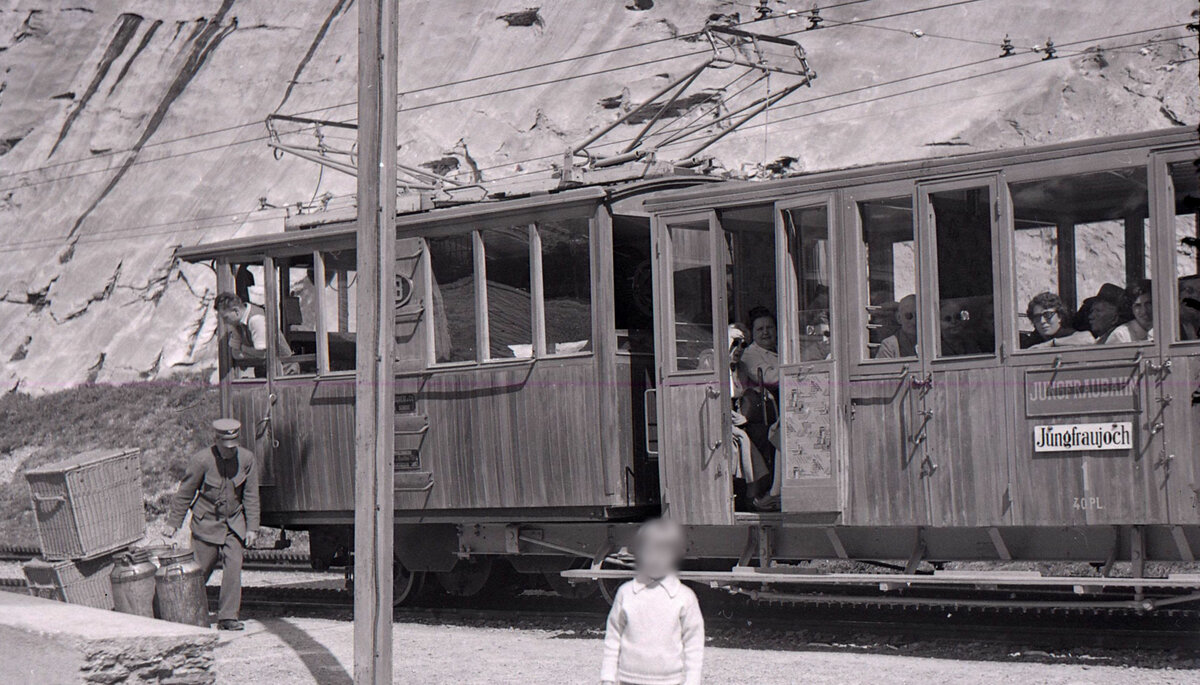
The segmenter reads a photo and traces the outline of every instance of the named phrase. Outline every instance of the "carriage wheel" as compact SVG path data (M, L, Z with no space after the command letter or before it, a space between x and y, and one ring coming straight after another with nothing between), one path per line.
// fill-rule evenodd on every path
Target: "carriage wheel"
M412 603L416 598L420 596L426 580L426 572L409 570L401 564L399 560L395 560L393 571L393 606L398 607Z
M492 569L492 561L490 557L483 556L457 562L455 566L449 571L437 573L437 578L442 587L448 594L464 597L469 597L478 594L486 585Z

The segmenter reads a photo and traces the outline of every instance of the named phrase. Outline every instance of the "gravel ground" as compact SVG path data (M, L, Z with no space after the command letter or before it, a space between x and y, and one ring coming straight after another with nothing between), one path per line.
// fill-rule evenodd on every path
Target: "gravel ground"
M805 684L845 683L854 684L1004 683L1069 685L1084 684L1194 684L1200 681L1200 671L1152 669L1102 665L983 661L821 651L773 651L709 647L706 652L706 683ZM397 623L395 627L395 683L445 684L596 683L602 646L600 639L581 639L570 631L490 628ZM353 636L352 623L318 618L290 619L249 620L246 633L222 633L217 655L219 682L241 685L276 685L280 683L351 685Z

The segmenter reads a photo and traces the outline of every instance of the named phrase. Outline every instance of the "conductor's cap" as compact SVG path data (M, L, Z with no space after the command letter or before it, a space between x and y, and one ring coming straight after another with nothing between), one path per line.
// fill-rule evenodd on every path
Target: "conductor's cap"
M221 441L234 441L238 440L240 436L241 424L238 420L229 418L223 418L213 421L212 426L218 440Z

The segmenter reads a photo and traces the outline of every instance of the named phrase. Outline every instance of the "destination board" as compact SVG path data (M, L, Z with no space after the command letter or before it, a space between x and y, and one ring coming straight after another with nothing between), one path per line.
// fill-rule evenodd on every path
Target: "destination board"
M1140 373L1138 364L1123 364L1098 367L1031 370L1026 372L1024 389L1026 417L1094 414L1135 413L1140 411L1139 383Z

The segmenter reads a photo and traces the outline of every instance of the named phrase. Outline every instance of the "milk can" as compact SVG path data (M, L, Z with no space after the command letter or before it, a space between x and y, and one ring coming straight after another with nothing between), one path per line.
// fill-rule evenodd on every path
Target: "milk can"
M149 554L144 550L134 550L117 556L111 574L112 594L115 611L154 618L153 602L156 588L155 574L158 567L149 560Z
M203 580L203 569L195 562L192 549L175 549L159 553L159 567L156 573L156 582L155 611L158 617L165 620L204 627L209 627L207 598Z

